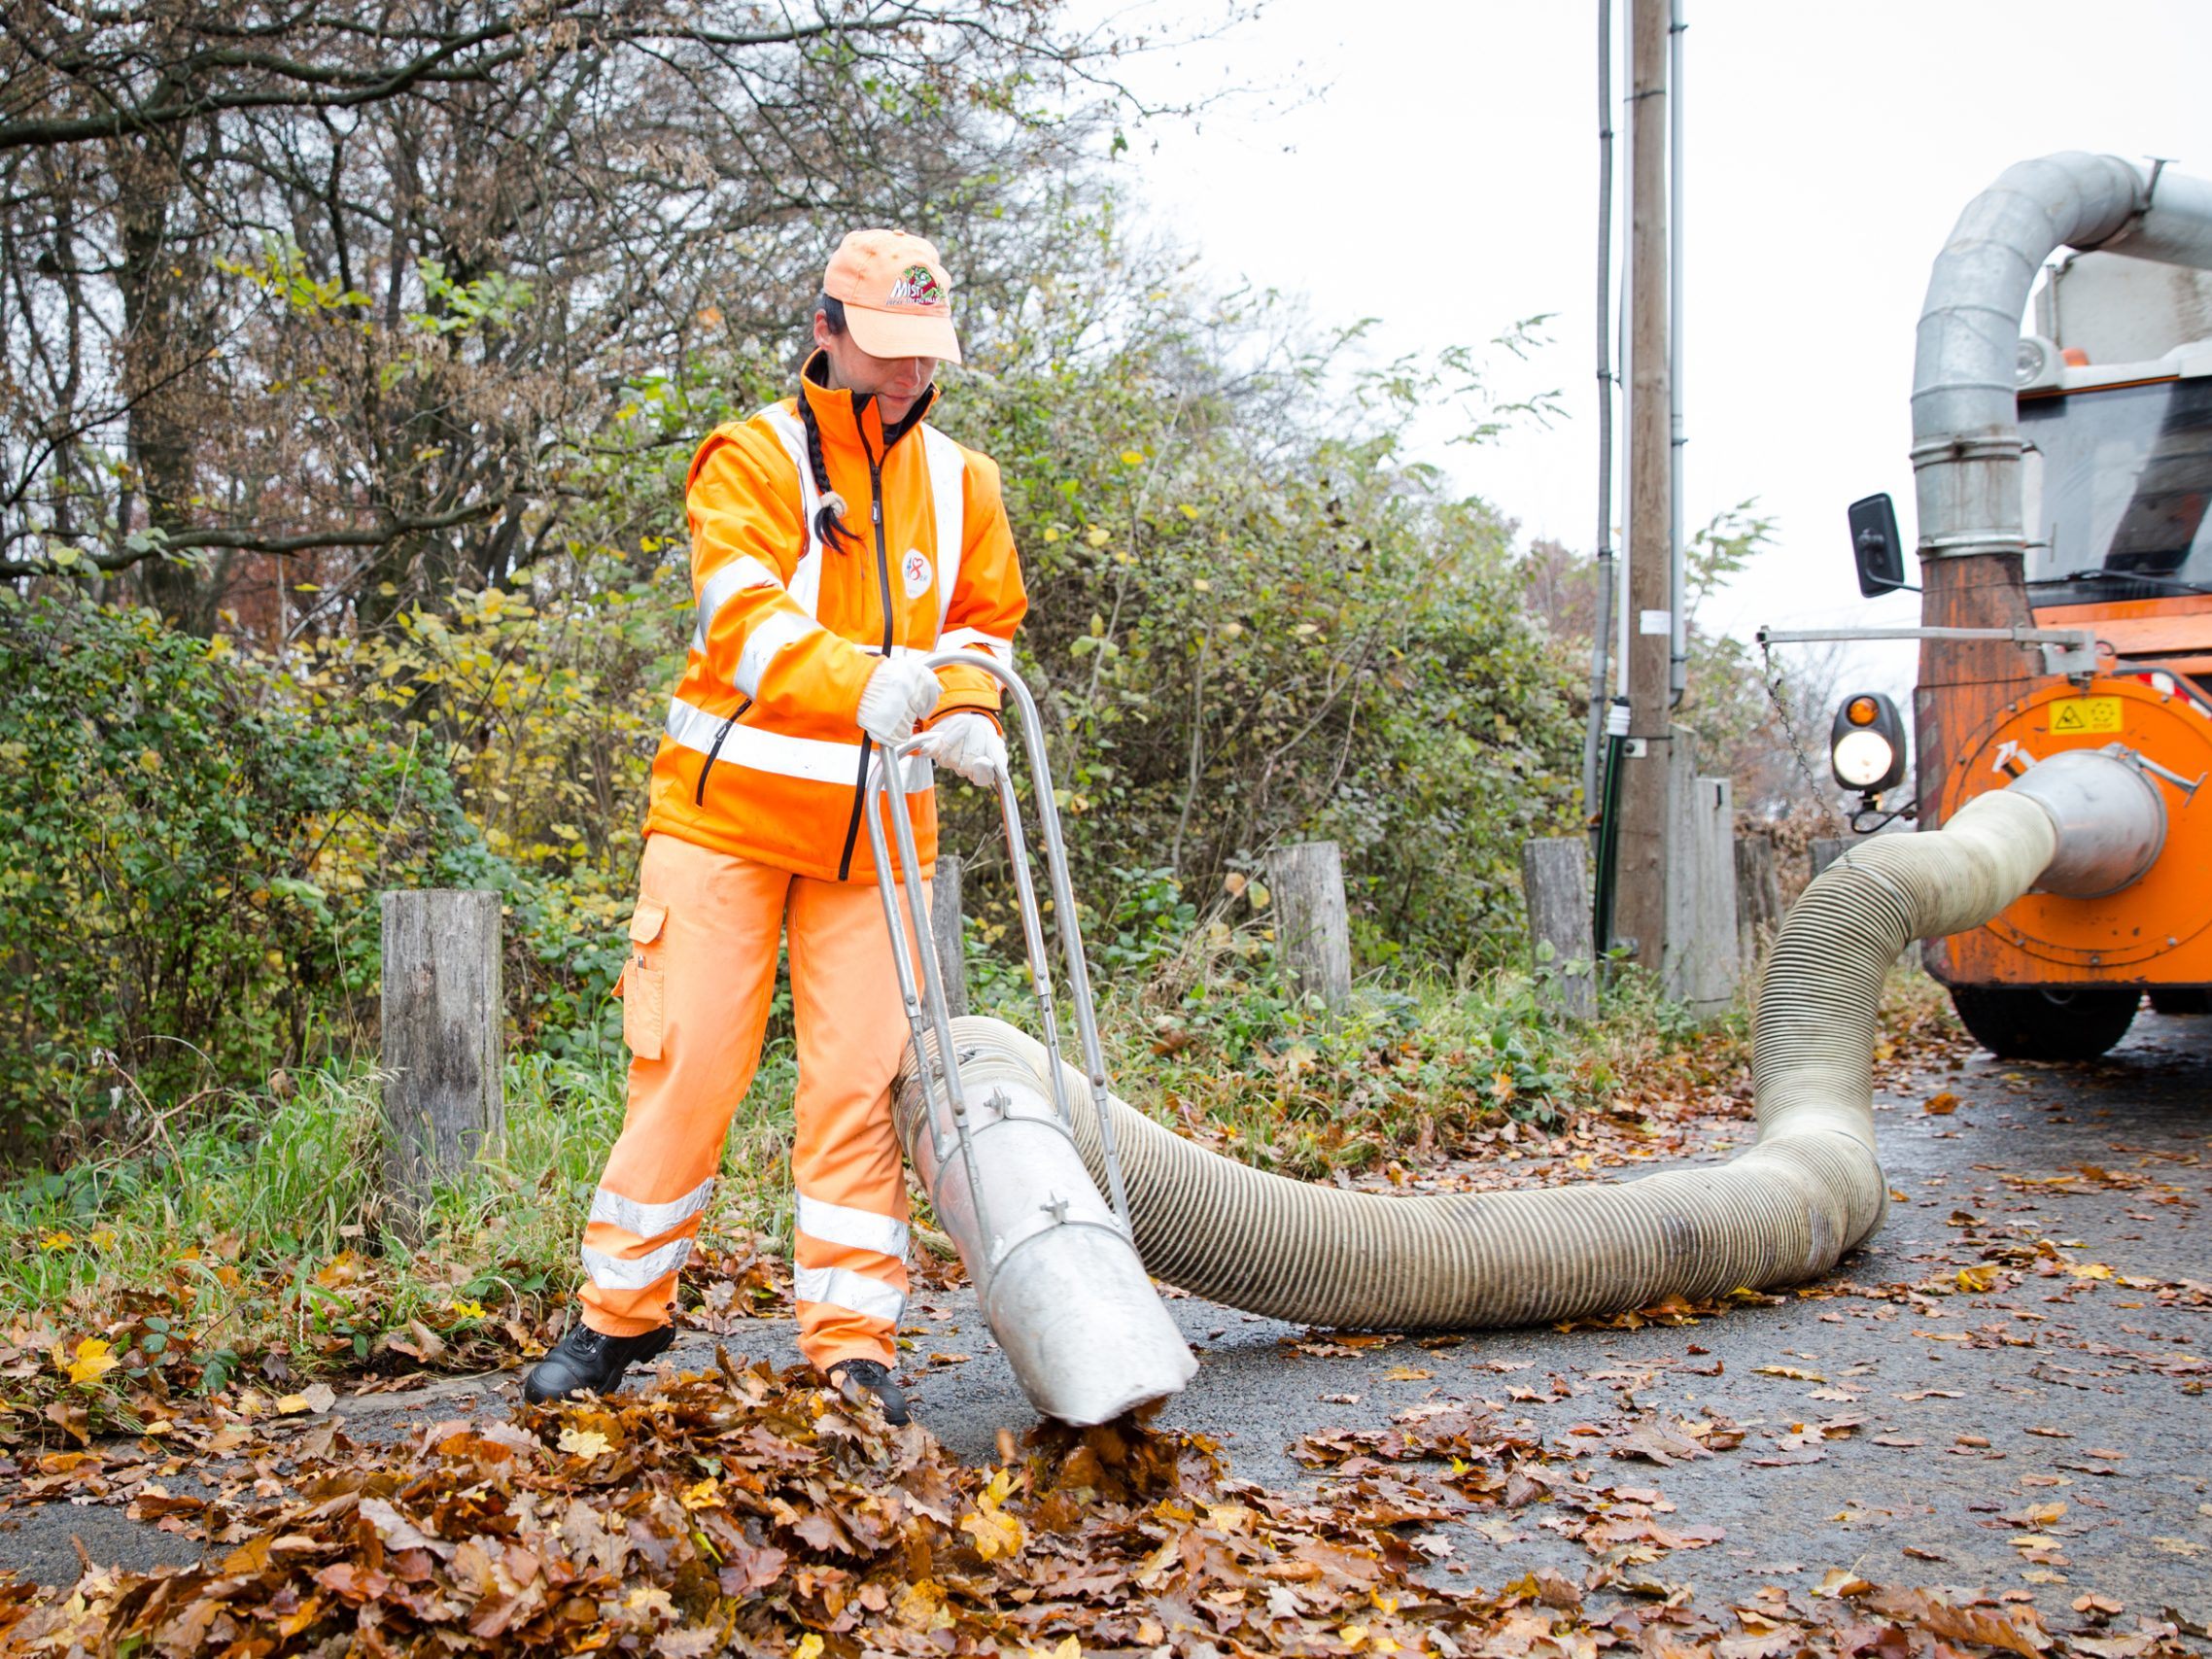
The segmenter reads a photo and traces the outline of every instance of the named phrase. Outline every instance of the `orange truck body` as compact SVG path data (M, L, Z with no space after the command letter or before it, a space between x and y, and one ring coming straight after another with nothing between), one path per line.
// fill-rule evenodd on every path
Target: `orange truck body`
M2038 649L2000 641L1926 641L1916 698L1919 825L1934 828L1979 792L2005 785L2023 769L2064 748L2122 744L2166 775L2158 784L2168 814L2163 849L2149 875L2116 894L2090 900L2031 892L1981 929L1927 945L1924 958L1933 975L1952 985L2212 986L2212 788L2190 785L2212 780L2212 595L2185 591L2095 603L2037 604L2062 588L2024 569L2019 558L1924 563L1923 620L1930 625L2093 629L2097 639L2097 672L2080 678L2047 673ZM2091 370L2056 396L2081 397L2164 384L2181 395L2175 376L2115 377L2096 385ZM2212 488L2167 494L2165 509L2193 541ZM2021 397L2024 432L2030 412L2073 418L2073 413L2029 392Z
M2139 639L2185 639L2108 659L2110 669L2082 685L2055 676L2023 682L2003 702L1968 696L1934 700L1946 763L1941 777L1923 778L1940 796L1939 823L1976 794L2008 783L2017 771L2064 748L2122 743L2168 772L2192 779L2212 778L2212 704L2180 662L2212 663L2212 600L2194 598L2042 608L2034 616L2040 626L2097 625L2101 639L2119 646L2126 629L2140 627ZM2212 787L2191 792L2160 782L2168 820L2164 847L2150 874L2118 893L2091 900L2031 892L1981 929L1932 944L1927 955L1931 971L1947 984L2186 986L2212 984Z

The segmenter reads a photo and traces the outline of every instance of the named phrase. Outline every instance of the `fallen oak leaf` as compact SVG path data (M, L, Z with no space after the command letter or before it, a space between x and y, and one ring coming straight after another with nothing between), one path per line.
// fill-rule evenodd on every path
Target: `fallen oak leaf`
M1021 1549L1025 1534L1020 1520L1001 1507L1011 1492L1012 1471L1004 1467L995 1472L978 1499L977 1508L958 1522L959 1529L970 1534L981 1556L987 1562L1003 1556L1012 1557Z
M612 1448L607 1436L598 1431L568 1427L561 1430L557 1442L559 1449L589 1460L603 1455Z
M57 1345L52 1354L56 1366L66 1372L72 1383L90 1386L119 1365L120 1361L113 1355L111 1342L98 1338L85 1338L78 1342L73 1357Z
M1644 1421L1608 1442L1608 1450L1615 1458L1641 1458L1662 1467L1713 1455L1707 1448L1685 1434L1676 1432L1656 1421Z
M2032 1626L2024 1630L2011 1619L1975 1608L1953 1606L1920 1590L1884 1588L1870 1598L1874 1609L1910 1623L1949 1642L1967 1642L2011 1652L2022 1659L2040 1659L2050 1644L2050 1637Z
M388 1500L370 1497L360 1500L359 1512L375 1530L389 1551L426 1549L441 1556L451 1556L454 1546L427 1534L398 1512ZM225 1573L241 1571L225 1562Z

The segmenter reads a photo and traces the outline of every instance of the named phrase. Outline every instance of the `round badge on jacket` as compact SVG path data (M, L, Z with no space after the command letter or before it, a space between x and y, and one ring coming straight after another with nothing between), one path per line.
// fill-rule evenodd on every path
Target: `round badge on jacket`
M933 569L927 557L917 549L910 549L903 561L902 570L905 592L909 600L919 599L929 588L933 578Z

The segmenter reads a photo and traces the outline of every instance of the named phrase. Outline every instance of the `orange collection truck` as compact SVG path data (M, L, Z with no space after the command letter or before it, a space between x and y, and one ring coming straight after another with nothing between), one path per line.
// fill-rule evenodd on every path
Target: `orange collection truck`
M2014 166L1968 207L1936 263L1919 326L1913 405L1922 618L1919 628L1767 632L1766 639L1912 638L1921 642L1911 718L1917 754L1914 797L1902 809L1923 829L1943 824L1964 802L2070 747L2106 748L2154 779L2164 808L2163 846L2144 878L2100 898L2030 893L1977 931L1926 943L1923 955L1979 1043L2007 1058L2088 1058L2123 1037L2146 994L2160 1012L2204 1013L2212 975L2212 187L2159 165L2069 152ZM1844 699L1830 735L1836 781L1864 793L1858 828L1885 819L1880 796L1904 778L1905 724L1886 698L1864 692ZM1854 502L1849 514L1862 593L1870 596L1907 586L1901 540L1887 497ZM2020 327L2040 271L2031 333Z

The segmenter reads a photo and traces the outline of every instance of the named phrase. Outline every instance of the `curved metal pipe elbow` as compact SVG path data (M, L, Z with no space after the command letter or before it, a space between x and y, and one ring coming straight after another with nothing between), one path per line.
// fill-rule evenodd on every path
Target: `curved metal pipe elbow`
M1918 323L1912 404L1919 552L1923 558L2022 552L2015 369L2021 320L2035 279L2050 256L2062 247L2108 250L2136 258L2200 268L2212 267L2212 184L2161 168L2155 170L2116 156L2068 152L2016 163L1966 206L1934 264Z

